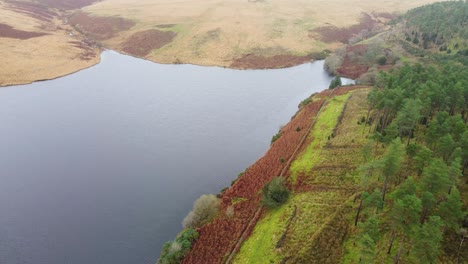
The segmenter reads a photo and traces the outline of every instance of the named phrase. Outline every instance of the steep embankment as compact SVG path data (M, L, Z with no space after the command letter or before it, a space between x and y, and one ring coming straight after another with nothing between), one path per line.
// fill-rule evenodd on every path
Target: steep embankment
M48 6L40 2L7 0L0 2L0 54L2 61L0 68L0 86L28 83L39 80L50 79L69 74L98 63L100 51L93 42L86 38L66 23L67 11Z
M322 126L320 119L316 119L319 112L329 108L334 112L335 99L342 103L348 96L347 92L360 90L364 87L348 87L335 90L328 90L316 95L305 103L290 122L279 132L279 136L265 155L250 167L228 188L220 194L221 201L221 209L219 215L212 221L198 228L199 238L194 244L191 250L185 257L182 263L222 263L230 258L231 254L237 252L239 243L251 233L256 221L262 217L265 213L260 204L261 191L264 185L274 177L282 174L286 175L291 162L300 152L304 145L305 139L309 139L310 126ZM307 188L308 184L302 183L296 188ZM228 208L234 211L233 216L227 213ZM341 112L335 113L338 117ZM328 96L333 92L332 98Z
M346 214L350 211L353 198L357 190L356 182L357 170L357 165L361 160L359 155L360 149L366 140L365 136L362 132L365 125L359 122L360 118L366 114L367 108L365 103L369 88L338 88L335 94L323 108L306 140L286 173L292 192L292 196L288 202L277 209L268 211L265 215L257 224L251 236L246 240L241 249L234 259L234 263L259 263L263 261L274 263L335 263L343 253L340 248L348 229Z

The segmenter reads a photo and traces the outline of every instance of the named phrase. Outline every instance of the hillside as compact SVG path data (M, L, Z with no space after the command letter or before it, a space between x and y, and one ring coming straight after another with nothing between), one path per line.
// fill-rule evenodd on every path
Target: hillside
M33 81L56 78L92 66L99 62L100 49L97 48L94 42L89 40L65 23L68 11L51 8L43 4L29 1L18 1L9 0L0 2L0 54L2 61L0 68L0 86L29 83Z
M133 27L121 31L113 37L103 39L102 43L107 47L162 63L187 63L203 65L213 65L237 68L268 68L289 66L325 56L321 53L326 49L331 50L343 45L343 41L363 30L371 30L376 27L380 27L396 12L402 12L421 5L434 2L429 0L407 1L346 1L342 0L324 1L311 1L297 0L291 1L269 0L254 1L216 0L203 1L135 0L120 1L116 0L106 0L82 9L87 17L101 18L116 17L135 22ZM84 17L74 23L84 31L93 34L95 30L94 26L86 23ZM128 49L129 45L143 45L138 50ZM165 35L168 31L175 34L169 38Z
M468 141L468 78L463 49L454 52L421 46L404 38L410 24L423 33L422 18L409 22L406 15L393 22L390 28L358 40L344 49L340 63L335 69L367 67L354 75L374 86L355 86L334 88L312 96L301 103L299 111L290 122L273 137L271 147L264 157L251 166L228 188L219 194L220 202L219 211L205 224L194 226L199 236L181 257L183 263L201 263L205 260L215 263L463 263L468 261L467 231L468 185ZM287 201L272 208L265 200L275 176L281 176L290 193ZM437 15L448 18L460 1L429 6L410 11L430 17L434 8L445 13ZM466 40L456 27L444 39L445 43L462 43ZM174 242L168 242L159 263L169 263Z
M402 17L402 20L405 25L405 40L417 45L427 50L430 49L443 52L447 54L453 53L468 56L468 5L462 1L456 2L443 2L427 6L417 8L412 10Z
M306 1L302 0L286 1L274 0L248 1L220 0L199 1L195 0L178 1L160 0L107 0L103 1L87 0L72 1L44 0L0 0L0 50L4 63L0 70L0 86L25 83L62 76L93 65L99 62L100 46L161 63L186 63L237 68L271 68L291 66L315 59L323 59L331 50L343 46L347 39L354 35L380 28L395 14L423 4L435 2L435 0L401 1L359 1L355 3L343 0L323 1Z

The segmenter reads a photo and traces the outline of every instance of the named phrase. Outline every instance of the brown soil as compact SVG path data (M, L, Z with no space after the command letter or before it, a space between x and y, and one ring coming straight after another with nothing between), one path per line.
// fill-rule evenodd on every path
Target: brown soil
M143 57L147 55L154 49L158 49L171 42L177 34L171 31L162 31L154 29L142 31L132 34L122 45L122 50L127 53L132 55L137 56Z
M43 36L49 34L38 32L32 32L19 30L15 29L11 26L6 24L0 23L0 38L6 38L23 39L21 40L37 37Z
M234 60L230 67L240 69L255 69L278 68L289 67L301 64L313 60L312 56L308 55L304 56L286 55L276 55L269 57L260 56L252 53L243 56L243 57Z
M317 28L311 31L309 37L314 38L318 37L322 41L328 43L339 42L346 43L353 35L358 33L365 29L369 30L379 23L379 21L374 19L368 14L364 13L361 18L359 24L351 26L347 28L340 28L333 26L326 26Z
M91 16L84 12L79 11L74 14L71 17L69 21L71 24L84 33L89 35L93 38L97 40L103 40L111 38L118 32L128 30L136 24L133 21L119 17L107 17Z
M350 55L350 54L354 54L354 56L362 56L366 53L367 45L362 44L358 44L358 45L346 47L346 53L345 57L341 66L337 71L340 75L349 78L353 79L357 79L360 76L368 71L369 67L370 66L359 64L353 61Z

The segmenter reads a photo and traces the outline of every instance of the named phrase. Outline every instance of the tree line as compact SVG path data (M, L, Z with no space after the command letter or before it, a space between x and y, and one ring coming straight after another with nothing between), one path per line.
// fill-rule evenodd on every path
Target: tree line
M437 67L405 64L402 68L389 73L380 73L375 87L368 95L368 113L365 119L367 132L371 132L371 140L361 149L364 162L360 169L361 173L360 183L362 191L355 218L355 224L359 229L356 241L360 263L371 263L384 260L396 263L435 263L440 253L444 235L464 232L462 223L465 215L459 187L465 185L468 181L464 176L468 165L468 134L467 125L468 77L466 67L455 64L448 64Z

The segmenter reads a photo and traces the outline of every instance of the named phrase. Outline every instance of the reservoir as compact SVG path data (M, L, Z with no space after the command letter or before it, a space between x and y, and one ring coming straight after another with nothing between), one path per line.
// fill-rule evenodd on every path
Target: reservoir
M17 264L104 264L155 263L164 242L174 238L182 228L181 221L190 210L194 201L202 194L217 193L265 153L269 146L271 138L295 113L300 102L313 93L326 89L332 79L323 69L323 60L286 69L264 70L237 70L189 65L162 65L124 55L111 51L104 51L100 64L65 77L26 85L0 88L0 263Z

